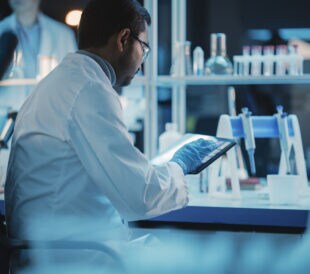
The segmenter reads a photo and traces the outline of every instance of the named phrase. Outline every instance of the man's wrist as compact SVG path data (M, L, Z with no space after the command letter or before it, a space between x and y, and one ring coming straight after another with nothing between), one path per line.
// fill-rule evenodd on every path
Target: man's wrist
M187 167L184 163L184 162L179 159L172 159L169 161L174 162L180 166L183 171L184 175L186 175L188 173L187 168Z

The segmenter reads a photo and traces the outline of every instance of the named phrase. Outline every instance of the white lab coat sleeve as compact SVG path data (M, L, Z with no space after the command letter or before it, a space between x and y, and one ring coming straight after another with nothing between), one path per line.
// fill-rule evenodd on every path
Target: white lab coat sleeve
M105 86L97 83L88 83L78 94L68 120L69 139L89 177L89 181L98 185L100 190L111 202L123 218L129 221L148 218L165 213L172 210L184 207L188 202L188 191L182 169L176 163L171 163L158 167L152 166L141 152L133 146L129 135L122 118L122 111L118 95L109 85Z

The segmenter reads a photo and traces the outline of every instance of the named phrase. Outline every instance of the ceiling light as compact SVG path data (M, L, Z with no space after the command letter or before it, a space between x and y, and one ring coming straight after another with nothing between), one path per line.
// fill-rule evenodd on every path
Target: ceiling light
M82 12L81 10L71 10L73 11L69 11L66 16L65 21L67 25L75 27L79 25L80 20Z

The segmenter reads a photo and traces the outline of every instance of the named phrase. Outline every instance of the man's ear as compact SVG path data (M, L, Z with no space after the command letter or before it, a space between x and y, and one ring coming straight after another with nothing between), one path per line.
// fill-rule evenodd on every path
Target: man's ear
M120 30L117 36L117 46L119 50L119 51L123 52L126 47L127 47L129 38L131 33L130 29L127 28Z

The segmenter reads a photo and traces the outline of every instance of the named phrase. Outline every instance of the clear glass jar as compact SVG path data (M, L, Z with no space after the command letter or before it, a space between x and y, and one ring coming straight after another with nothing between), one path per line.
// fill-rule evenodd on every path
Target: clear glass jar
M212 33L211 36L210 53L210 57L206 62L205 69L205 73L208 75L223 75L232 74L233 72L233 67L231 62L227 56L226 49L226 35L222 33Z

